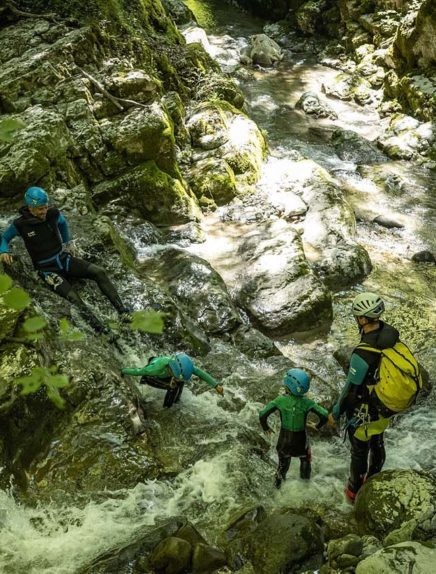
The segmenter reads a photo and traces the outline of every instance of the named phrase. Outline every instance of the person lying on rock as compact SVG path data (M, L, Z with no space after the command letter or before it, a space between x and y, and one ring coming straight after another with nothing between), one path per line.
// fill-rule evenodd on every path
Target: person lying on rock
M115 287L108 277L104 269L88 261L75 257L68 224L64 215L55 207L49 205L49 198L45 190L39 187L29 187L24 196L25 206L19 209L20 216L13 221L3 233L0 245L0 261L8 265L12 264L13 260L12 256L9 252L9 242L19 235L24 241L25 246L39 275L53 291L77 306L82 315L98 333L109 331L100 322L75 291L69 281L70 278L78 278L91 279L95 281L104 295L108 298L120 315L125 316L131 311L122 302Z
M304 395L309 391L311 377L305 370L294 368L287 371L283 380L285 395L280 395L266 405L259 413L260 424L265 432L272 435L272 430L268 425L268 417L276 411L280 412L281 424L277 447L279 462L275 477L275 487L279 489L289 469L292 457L298 457L300 461L300 478L307 480L311 477L311 452L306 429L306 422L308 414L312 412L318 416L319 421L316 427L318 429L328 421L328 411Z
M160 356L150 358L146 366L139 368L123 368L121 372L126 375L141 376L140 384L146 384L153 387L166 390L163 406L169 408L175 403L179 402L185 383L190 381L192 376L194 375L205 381L208 385L214 388L218 394L223 395L223 386L216 381L211 375L195 366L191 358L184 353L178 353L172 356Z

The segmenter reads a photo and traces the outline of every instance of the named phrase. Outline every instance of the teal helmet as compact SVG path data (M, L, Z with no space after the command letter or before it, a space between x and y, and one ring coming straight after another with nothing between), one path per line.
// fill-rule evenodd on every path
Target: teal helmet
M352 311L355 317L361 316L369 318L376 319L382 314L385 309L384 301L376 293L370 292L363 292L355 297L352 304Z
M190 357L184 353L177 353L170 359L169 366L175 378L181 380L188 381L191 377L193 373L194 369L194 364Z
M47 194L43 188L37 187L31 187L27 189L27 190L24 196L24 200L26 205L30 207L37 207L42 206L48 204L49 199Z
M288 370L284 377L283 383L287 390L292 394L296 396L302 396L307 393L310 387L310 382L311 378L309 374L305 371L301 369L294 368L289 370Z

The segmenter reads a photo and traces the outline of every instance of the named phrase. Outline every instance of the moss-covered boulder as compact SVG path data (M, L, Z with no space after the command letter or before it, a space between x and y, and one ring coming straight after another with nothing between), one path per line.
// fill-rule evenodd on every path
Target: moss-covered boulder
M38 105L27 109L25 113L6 117L19 118L25 126L15 133L11 142L0 142L0 196L11 196L19 192L24 192L27 187L48 177L52 170L64 168L67 175L68 173L66 153L71 144L71 139L63 117L58 112L45 110Z
M265 518L252 530L248 530L239 537L234 537L227 547L227 553L231 564L241 564L241 557L244 562L248 561L255 565L255 571L259 574L275 574L292 569L293 565L300 563L305 559L322 552L323 546L320 530L311 519L291 511L281 511L273 513Z
M408 68L420 67L427 68L436 64L436 46L434 40L436 33L436 4L435 0L425 0L414 4L402 20L397 33L394 46L398 55L406 64Z
M436 510L434 506L434 501L436 493L436 479L431 474L412 470L390 470L378 474L365 483L358 495L355 506L356 516L359 525L362 531L369 532L381 537L405 527L406 523L413 526L412 530L414 539L426 540L434 536L436 529Z
M356 574L379 574L383 573L396 574L401 574L408 573L413 571L417 573L430 574L434 571L434 566L436 562L436 546L433 544L423 544L413 541L408 541L382 549L361 561L355 570Z
M160 170L154 161L148 161L136 167L117 178L97 185L92 190L93 198L96 203L101 205L112 200L116 200L143 215L153 223L181 223L198 218L200 213L194 199L189 194L181 181ZM119 198L120 190L123 194Z
M225 160L212 158L199 161L192 167L189 173L188 178L191 188L199 200L200 205L206 208L216 205L222 205L230 202L237 194L236 181L234 172Z

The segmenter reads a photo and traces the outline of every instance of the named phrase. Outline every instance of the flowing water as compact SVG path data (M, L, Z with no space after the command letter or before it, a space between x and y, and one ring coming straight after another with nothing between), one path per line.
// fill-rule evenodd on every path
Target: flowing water
M40 509L17 505L12 493L0 492L0 571L5 573L64 574L76 572L105 551L120 547L146 526L152 526L157 519L180 515L188 516L212 543L233 511L247 504L262 504L268 508L290 505L303 507L308 501L346 512L342 489L348 466L348 449L340 437L313 439L313 480L308 484L298 481L296 465L291 466L290 477L279 493L272 488L275 455L273 438L269 454L257 421L257 412L261 404L250 401L250 387L243 383L255 373L260 381L271 367L266 362L254 361L251 365L240 364L231 377L225 380L226 396L222 399L208 392L197 394L186 388L181 404L165 414L161 409L162 392L147 388L145 392L149 417L154 420L159 434L167 431L164 454L184 467L166 480L146 481L129 490L103 492L97 500L74 506L41 505ZM434 249L435 185L428 171L407 162L388 162L374 169L358 170L355 164L339 159L328 140L333 128L340 127L352 130L369 139L377 138L384 126L375 111L337 100L329 102L338 114L339 120L310 120L291 110L301 93L308 90L319 92L322 82L330 82L337 71L316 64L312 54L298 53L275 69L260 70L240 81L247 98L250 113L267 135L270 151L258 189L266 198L284 186L296 150L326 168L347 192L354 205L375 214L388 211L403 219L404 229L390 230L365 222L357 224L359 241L367 248L374 265L372 275L356 288L381 291L387 303L386 320L396 325L432 374L436 364L434 333L435 301L435 267L411 264L410 255L422 249ZM298 364L319 374L312 389L316 397L327 398L332 380L339 389L343 376L331 353L340 346L357 342L357 333L348 309L356 291L346 290L334 295L334 320L329 335L317 338L300 336L276 342L283 353ZM434 393L412 412L400 418L387 433L387 468L414 468L436 472L436 455L433 447L436 424L434 413L435 397ZM210 49L226 71L233 72L237 66L239 49L247 44L248 35L262 31L260 22L218 1L200 2L189 0L188 4L208 33ZM221 220L219 211L203 222L207 241L190 249L209 260L222 275L231 290L239 271L233 243L243 230ZM400 183L392 193L380 188L373 174L381 170ZM182 428L184 433L170 433L172 428ZM231 348L223 346L223 353L232 354Z

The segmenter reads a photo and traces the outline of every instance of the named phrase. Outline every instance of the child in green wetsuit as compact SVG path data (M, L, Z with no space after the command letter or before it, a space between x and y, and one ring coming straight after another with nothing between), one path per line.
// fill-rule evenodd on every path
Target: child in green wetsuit
M223 387L211 375L195 366L191 358L187 355L183 353L179 353L172 356L166 356L152 357L146 366L139 368L123 368L122 373L128 375L141 376L140 383L149 385L156 388L166 389L166 393L163 406L169 408L180 399L184 387L184 383L189 381L194 374L215 389L217 393L223 395Z
M276 473L275 484L276 488L280 488L282 482L285 478L291 462L292 457L300 457L300 478L305 479L310 479L311 471L311 453L306 430L306 422L309 412L313 412L320 418L317 429L327 422L328 416L328 411L310 399L304 396L308 391L310 386L310 375L301 369L289 369L286 374L283 381L286 391L286 395L281 395L266 405L259 413L260 424L266 432L271 432L267 420L272 413L279 411L281 419L281 428L277 446L279 464Z

